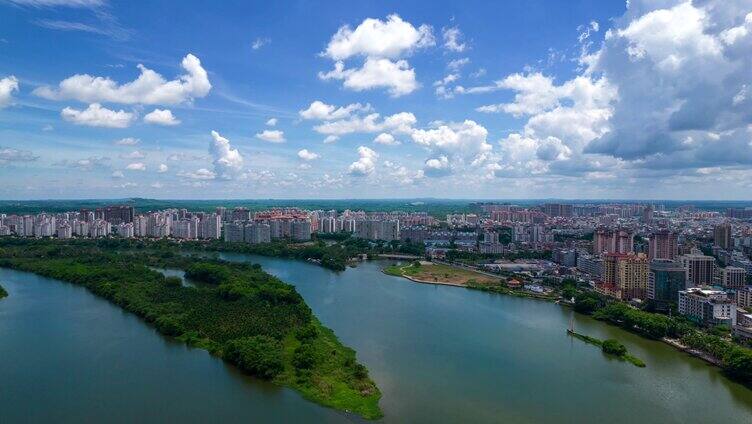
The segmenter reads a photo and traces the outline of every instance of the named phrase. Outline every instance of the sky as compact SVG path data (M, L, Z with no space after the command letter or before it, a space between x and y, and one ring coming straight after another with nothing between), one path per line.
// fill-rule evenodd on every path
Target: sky
M442 1L210 2L186 0L136 3L105 0L0 0L0 199L114 198L139 197L172 199L271 198L439 198L684 199L748 200L752 191L752 0Z

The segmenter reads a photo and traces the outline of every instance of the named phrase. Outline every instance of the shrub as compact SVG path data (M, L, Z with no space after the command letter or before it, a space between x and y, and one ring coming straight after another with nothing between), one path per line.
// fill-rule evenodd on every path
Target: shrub
M160 332L166 335L171 336L176 336L180 335L185 331L177 316L171 315L163 315L156 318L155 325Z
M619 357L623 357L628 352L625 346L616 340L612 339L607 339L602 342L602 349L605 353L614 355Z
M307 343L315 339L318 335L318 330L313 325L309 324L298 329L295 334L296 338L303 343Z
M303 369L304 370L311 369L315 363L315 358L314 351L313 347L309 344L303 344L295 349L293 357L293 364L298 370Z

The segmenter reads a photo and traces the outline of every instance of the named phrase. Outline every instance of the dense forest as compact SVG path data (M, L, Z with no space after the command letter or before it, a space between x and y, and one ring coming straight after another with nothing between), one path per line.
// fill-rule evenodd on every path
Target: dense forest
M679 316L668 316L632 308L622 302L612 301L593 292L584 292L576 295L574 309L579 312L592 315L596 319L608 322L652 339L659 339L666 338L677 339L686 346L708 353L721 361L723 371L731 378L752 388L752 349L743 346L725 337L702 331L693 323Z
M254 376L296 389L309 399L330 407L353 412L371 420L382 416L378 404L381 395L364 366L358 363L354 351L342 345L333 333L318 321L295 288L266 273L256 264L227 262L222 260L188 255L180 252L175 244L161 244L158 249L121 249L121 242L2 239L0 243L0 266L31 272L77 284L139 316L165 335L177 338L193 346L203 348ZM178 277L166 277L155 268L182 269L196 286L187 288Z

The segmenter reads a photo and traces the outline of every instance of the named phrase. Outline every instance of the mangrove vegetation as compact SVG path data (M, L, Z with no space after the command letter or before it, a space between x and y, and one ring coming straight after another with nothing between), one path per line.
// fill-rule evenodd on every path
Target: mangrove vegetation
M33 273L79 285L137 315L153 326L164 335L177 338L191 346L202 348L231 363L250 375L295 389L308 399L323 405L358 414L368 419L376 419L382 415L378 404L381 394L364 366L357 361L355 352L341 343L333 333L319 322L295 288L264 272L259 265L228 262L217 259L181 254L176 245L161 244L158 249L123 249L120 242L112 245L99 241L78 241L3 239L0 243L0 266ZM152 268L179 269L195 283L195 287L182 286L178 277L167 277Z

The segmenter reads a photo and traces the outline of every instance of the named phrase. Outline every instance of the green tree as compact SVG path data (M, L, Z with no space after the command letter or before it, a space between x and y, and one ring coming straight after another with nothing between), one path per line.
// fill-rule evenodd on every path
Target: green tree
M231 340L225 345L224 352L226 358L244 371L263 379L271 379L283 371L282 346L278 340L268 336L254 336Z
M608 339L603 341L601 345L603 352L617 356L622 357L626 355L627 351L626 347L615 339Z

